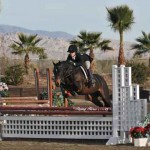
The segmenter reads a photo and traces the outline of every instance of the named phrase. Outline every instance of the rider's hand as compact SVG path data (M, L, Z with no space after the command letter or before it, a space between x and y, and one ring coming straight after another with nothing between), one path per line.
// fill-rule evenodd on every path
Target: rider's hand
M76 65L76 63L72 61L70 61L70 64L74 65L75 67Z

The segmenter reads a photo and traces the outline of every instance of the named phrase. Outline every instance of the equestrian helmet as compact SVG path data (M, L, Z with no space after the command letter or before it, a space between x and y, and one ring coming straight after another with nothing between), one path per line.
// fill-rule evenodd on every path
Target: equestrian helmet
M77 46L75 45L70 45L67 52L72 52L70 53L74 52L77 52Z

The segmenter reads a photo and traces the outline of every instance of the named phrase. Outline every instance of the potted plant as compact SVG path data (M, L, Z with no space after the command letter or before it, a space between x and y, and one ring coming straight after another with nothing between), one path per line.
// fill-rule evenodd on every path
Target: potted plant
M130 129L130 134L131 136L134 140L134 146L141 146L139 147L143 146L146 146L147 144L148 139L147 136L147 130L148 132L147 128L143 127L136 126L138 127L134 127Z

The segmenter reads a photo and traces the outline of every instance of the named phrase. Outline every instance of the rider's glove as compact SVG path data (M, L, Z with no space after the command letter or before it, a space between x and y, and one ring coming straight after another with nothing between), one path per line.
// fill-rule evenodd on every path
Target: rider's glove
M72 61L70 61L71 64L75 66L76 66L76 63Z

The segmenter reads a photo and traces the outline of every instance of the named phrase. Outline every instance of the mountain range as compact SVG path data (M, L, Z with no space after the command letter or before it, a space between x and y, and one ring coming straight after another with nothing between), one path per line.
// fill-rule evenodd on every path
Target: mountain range
M12 50L9 47L9 45L18 40L18 33L22 32L26 34L38 34L39 37L42 38L38 46L40 46L44 48L45 49L45 53L47 53L48 59L61 60L62 60L66 59L67 55L67 49L69 45L69 41L76 37L75 35L72 35L68 33L60 31L53 32L38 30L31 30L24 28L13 26L4 25L0 25L0 55L2 56L6 55L5 56L12 58L20 58L19 56L15 56L11 54ZM95 56L95 58L99 60L108 59L115 59L118 57L119 45L119 41L111 39L108 40L111 40L110 46L113 47L114 51L109 51L103 52L99 49L94 50ZM128 42L124 42L124 47L125 57L128 59L132 58L134 51L132 50L131 52L131 45L134 43ZM39 58L35 55L33 55L29 58L34 59L35 59Z
M0 25L0 33L4 34L13 33L22 32L24 33L37 34L40 36L46 36L52 38L62 38L68 40L75 38L73 37L75 36L68 33L60 31L51 32L42 30L32 30L20 27L7 25Z

